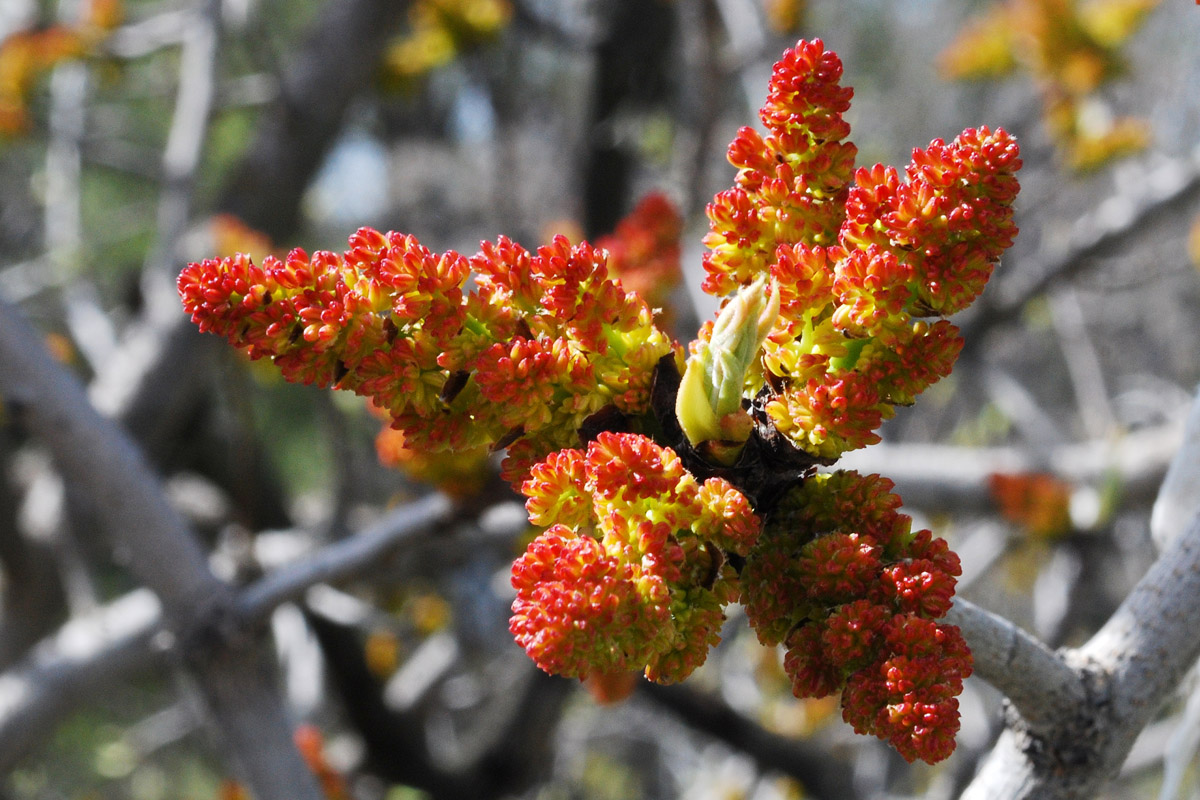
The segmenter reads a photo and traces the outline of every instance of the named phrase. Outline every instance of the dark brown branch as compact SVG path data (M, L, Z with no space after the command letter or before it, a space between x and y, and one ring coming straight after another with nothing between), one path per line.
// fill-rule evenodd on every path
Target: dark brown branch
M642 681L639 685L640 693L669 710L691 727L724 742L754 758L762 769L780 772L794 778L804 785L806 796L831 800L853 800L857 795L851 780L851 771L847 765L830 756L825 749L801 740L793 739L773 733L739 713L719 698L709 693L703 693L684 685L663 686Z

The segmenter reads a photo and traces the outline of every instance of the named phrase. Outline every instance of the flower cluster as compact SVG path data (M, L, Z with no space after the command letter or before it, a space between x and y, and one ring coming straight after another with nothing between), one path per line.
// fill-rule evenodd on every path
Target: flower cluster
M409 86L432 71L450 62L463 52L477 45L494 38L506 27L513 13L511 4L506 0L416 0L409 10L409 31L391 42L384 56L384 68L387 76L399 82L402 87Z
M351 390L368 397L388 413L410 447L436 452L510 445L505 477L519 481L530 464L554 450L579 444L578 431L588 417L611 405L620 413L639 414L647 408L654 365L676 346L657 326L646 303L608 276L604 252L585 244L573 247L561 237L533 254L504 237L469 259L452 251L435 255L411 236L363 228L354 234L345 253L293 251L283 260L268 255L259 267L244 255L190 264L177 280L184 307L201 329L221 335L256 359L270 357L289 380ZM463 290L473 272L474 291Z
M1127 117L1114 118L1100 94L1101 87L1125 73L1128 66L1120 48L1159 4L1159 0L1110 0L1106 2L1082 2L1078 0L1002 0L968 27L941 55L941 69L947 76L959 79L995 79L1023 68L1034 75L1042 94L1045 121L1070 166L1080 170L1091 169L1144 148L1150 135L1146 121Z
M360 229L344 254L294 252L256 265L244 255L190 265L179 278L179 292L194 321L258 358L271 357L289 379L349 389L371 398L394 422L386 456L412 464L411 453L457 453L476 466L490 449L508 446L505 476L520 486L531 521L543 529L513 566L512 634L547 672L593 680L605 697L626 690L621 675L637 670L660 683L681 680L699 666L718 639L726 604L741 602L762 643L786 648L785 667L797 696L841 695L843 716L855 729L890 741L905 758L938 761L953 749L962 681L971 671L971 656L957 628L938 622L950 608L959 559L926 529L914 533L888 480L849 472L815 475L816 465L875 441L880 422L950 371L962 341L945 318L972 303L1016 233L1011 211L1020 163L1016 142L1002 130L974 129L916 151L904 171L880 165L857 170L844 119L852 91L839 85L841 62L818 41L800 43L776 64L762 115L766 136L744 127L729 149L738 184L709 205L705 289L725 298L717 319L702 330L681 377L682 352L655 323L650 306L609 273L667 275L678 269L678 218L661 199L648 199L609 241L614 254L560 237L532 254L504 237L469 259L453 252L435 255L410 236Z
M797 697L821 697L840 692L844 719L860 733L873 734L890 742L907 760L941 761L953 750L962 680L971 672L971 656L957 628L934 622L949 610L957 576L961 573L958 557L927 530L912 532L910 518L897 512L901 502L886 479L844 471L810 478L782 499L748 557L741 573L742 599L749 619L763 644L786 647L785 667Z
M512 582L517 591L510 628L517 641L545 671L578 678L643 669L649 679L661 682L681 681L706 659L708 648L718 642L724 606L738 598L738 581L728 555L746 556L762 527L745 496L717 476L700 482L684 467L677 453L641 435L604 432L582 450L562 449L534 467L522 487L532 523L549 526L514 564Z
M613 233L598 240L596 245L609 253L609 268L627 290L635 292L653 307L664 308L670 292L680 284L683 278L680 262L680 237L683 227L683 221L677 209L663 193L653 192L645 196L626 217L618 223Z
M994 473L988 477L988 488L1000 514L1008 520L1018 525L1033 537L1050 539L1061 536L1071 531L1073 527L1070 510L1071 500L1074 489L1071 484L1049 473Z
M29 95L39 77L61 61L82 55L84 47L79 35L74 31L60 25L38 31L24 31L15 33L0 41L0 133L13 135L25 132L30 124L28 109Z
M761 404L774 427L811 455L832 461L845 451L876 442L878 425L929 385L948 374L962 344L955 327L940 317L963 309L979 295L999 257L1015 237L1011 206L1019 188L1013 172L1020 167L1016 142L1004 130L968 129L948 145L941 139L915 151L904 172L881 165L853 170L855 146L843 140L850 131L841 114L848 108L852 90L840 86L841 62L818 41L800 43L775 65L768 96L760 114L769 136L744 127L729 148L729 160L739 168L736 186L710 203L706 291L724 296L768 273L778 286L781 299L780 317L764 344L762 370L746 374L746 394L761 393Z
M88 54L123 18L122 0L86 0L80 5L78 20L73 26L57 25L41 29L18 30L0 38L0 135L18 135L27 132L30 126L29 97L37 81L58 63Z

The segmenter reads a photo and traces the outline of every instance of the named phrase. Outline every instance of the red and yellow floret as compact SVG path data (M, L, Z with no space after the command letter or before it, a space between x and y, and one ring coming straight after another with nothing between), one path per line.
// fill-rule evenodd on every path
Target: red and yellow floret
M809 478L783 499L749 554L741 574L742 599L748 617L764 645L785 645L784 666L797 697L818 697L841 692L843 716L860 733L871 733L890 742L905 758L938 761L950 753L958 726L957 697L971 668L970 656L956 628L935 622L949 610L956 578L962 572L956 555L927 531L911 532L910 518L898 512L899 498L890 492L890 482L875 476L838 472Z
M737 576L727 560L727 552L749 552L762 525L744 496L721 478L698 483L674 451L638 434L603 432L584 450L561 450L533 467L522 488L533 521L558 521L514 567L513 583L518 592L511 626L519 642L544 670L577 677L634 668L643 669L649 679L664 682L680 680L704 662L708 649L718 641L725 605L738 599ZM590 576L597 570L618 595L629 620L654 619L653 633L608 627L610 617L581 600L597 589ZM568 551L576 558L593 557L598 563L591 571L571 566L565 573L541 565L548 552ZM584 649L563 631L579 631L586 627L597 639ZM563 647L546 645L564 641L579 658L566 658ZM588 544L564 544L568 533ZM542 601L552 594L557 605L551 608Z
M608 269L613 276L619 279L626 289L638 293L651 307L664 307L671 292L682 282L683 274L680 261L680 238L683 228L683 220L676 208L666 196L659 192L653 192L643 197L631 212L619 222L611 235L601 237L595 244L608 252Z
M509 627L518 642L545 671L571 677L584 677L593 672L614 672L634 669L652 659L659 648L660 631L670 624L668 591L661 580L606 553L598 539L556 525L535 539L523 556L514 563L512 582L517 594Z
M842 63L818 41L797 43L775 66L761 118L768 135L744 127L729 148L729 160L738 170L735 187L717 195L709 206L705 291L727 297L768 272L780 287L781 317L763 347L762 374L747 382L747 397L769 385L765 406L773 424L799 448L827 460L879 440L874 431L893 411L948 373L960 346L955 329L943 321L925 322L922 317L949 315L966 307L978 296L999 258L1015 237L1011 205L1019 188L1014 174L1021 164L1015 140L1002 130L968 129L948 145L941 139L915 151L904 171L882 165L854 170L855 146L845 141L850 129L843 117L853 92L839 85Z
M525 439L517 460L506 472L518 482L529 465L556 449L578 444L578 431L584 419L611 404L623 413L638 414L647 410L654 366L676 346L656 324L647 303L609 277L604 252L585 243L574 247L562 237L532 254L504 237L469 260L454 252L433 254L412 236L362 228L351 237L346 253L292 251L283 261L268 255L260 268L244 255L190 264L177 283L185 308L202 330L219 334L255 358L271 358L289 380L356 391L387 411L408 446L433 451L475 449ZM475 291L464 288L474 271Z
M959 728L958 697L962 690L962 682L972 671L971 655L958 629L913 615L898 614L883 627L883 643L874 662L850 675L842 695L843 717L858 733L871 734L887 741L908 761L919 759L932 763L945 759L954 750L954 738Z

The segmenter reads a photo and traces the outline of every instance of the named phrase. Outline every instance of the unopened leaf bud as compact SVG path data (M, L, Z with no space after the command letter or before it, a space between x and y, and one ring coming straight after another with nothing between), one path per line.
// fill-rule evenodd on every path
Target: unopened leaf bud
M743 444L749 437L750 427L730 418L743 415L742 398L747 373L755 361L779 314L780 298L778 286L764 275L739 291L722 310L714 324L709 341L699 343L695 353L688 360L676 400L676 413L684 433L694 446L709 441L731 441Z

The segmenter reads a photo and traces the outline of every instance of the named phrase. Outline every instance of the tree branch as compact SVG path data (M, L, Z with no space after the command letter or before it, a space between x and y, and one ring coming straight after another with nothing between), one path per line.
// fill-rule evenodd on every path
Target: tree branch
M1084 647L1063 653L1064 661L1073 667L1082 680L1088 699L1056 722L1052 730L1033 730L1023 719L1013 719L964 796L964 800L1051 800L1094 797L1103 783L1116 775L1136 738L1200 654L1200 555L1200 516L1194 517L1185 533L1173 541L1099 632Z
M1163 480L1154 504L1150 521L1151 536L1160 551L1172 540L1183 532L1200 507L1200 390L1193 400L1182 435L1183 441L1171 463Z
M804 785L808 797L851 800L857 796L848 766L830 758L823 748L773 733L739 713L718 697L681 685L664 686L643 681L638 684L640 693L669 710L690 726L722 741L754 758L764 770L776 770L794 778Z
M945 621L959 627L973 654L975 674L1002 692L1031 727L1041 729L1055 725L1066 715L1073 713L1086 698L1082 681L1077 673L1043 643L1010 621L961 598L957 598Z
M0 676L0 774L10 770L86 698L127 677L131 671L154 664L156 651L151 648L151 637L163 629L162 607L154 593L142 588L86 617L67 622L56 634L44 640L24 662ZM282 567L242 590L226 623L233 639L252 636L276 606L297 597L316 583L342 581L362 572L388 553L418 543L420 534L445 520L451 510L449 498L438 493L394 510L381 520L355 536L322 548L305 560Z
M444 494L436 493L394 510L374 525L355 535L323 547L309 558L270 573L242 591L235 605L239 619L245 625L253 625L264 620L274 608L283 603L299 597L314 584L336 582L351 577L377 562L390 552L449 519L453 509L452 501Z
M92 500L101 525L133 574L160 597L168 627L179 637L181 655L208 702L208 706L234 752L242 757L243 776L260 800L320 800L320 790L292 743L290 722L271 680L264 648L251 642L231 642L223 625L231 599L230 589L210 572L205 556L187 525L167 501L161 485L135 447L113 422L104 418L87 402L81 385L54 360L15 308L0 300L0 391L51 451L64 477Z
M991 474L1048 471L1073 483L1097 485L1115 475L1119 476L1124 497L1152 500L1180 441L1182 424L1174 422L1129 433L1115 441L1101 440L1055 446L1043 456L1015 447L968 448L937 444L883 443L845 454L838 462L839 468L882 474L895 481L897 491L907 504L925 508L994 510L995 506L988 488L988 478Z
M1200 656L1200 638L1195 634L1200 627L1200 516L1194 516L1186 531L1168 547L1104 626L1078 653L1092 668L1100 670L1109 678L1108 693L1112 716L1117 723L1114 750L1123 758L1136 735L1176 688L1186 672Z
M185 620L223 585L208 570L205 556L181 517L167 502L158 481L138 451L114 424L100 416L86 399L76 380L52 358L15 307L0 299L0 390L29 426L49 446L65 479L90 493L103 527L122 549L121 554L140 581L160 594L167 616L173 621Z
M141 588L106 606L93 615L69 621L53 636L43 641L17 666L0 676L0 774L7 773L44 740L63 718L84 698L128 678L131 672L163 661L156 658L150 643L161 622L161 606L152 592Z
M220 0L206 0L193 19L184 25L178 88L171 123L162 157L163 185L158 207L156 246L142 275L142 282L152 314L156 311L165 316L168 310L178 313L174 281L182 241L188 225L192 202L192 190L208 130L208 120L213 104L219 48L219 29L221 6Z
M287 64L278 102L265 111L257 136L231 174L218 206L279 241L294 233L303 192L338 133L347 107L369 82L386 43L407 13L408 0L334 0L326 3L309 37ZM162 320L151 320L133 330L98 374L91 389L92 400L106 413L118 418L151 452L164 449L194 412L196 400L208 395L211 369L200 363L221 345L210 337L203 337L181 312ZM137 34L155 47L185 36L183 20L163 14L158 18L162 31ZM195 369L179 370L179 364L197 364ZM196 90L188 97L205 98L204 92Z

